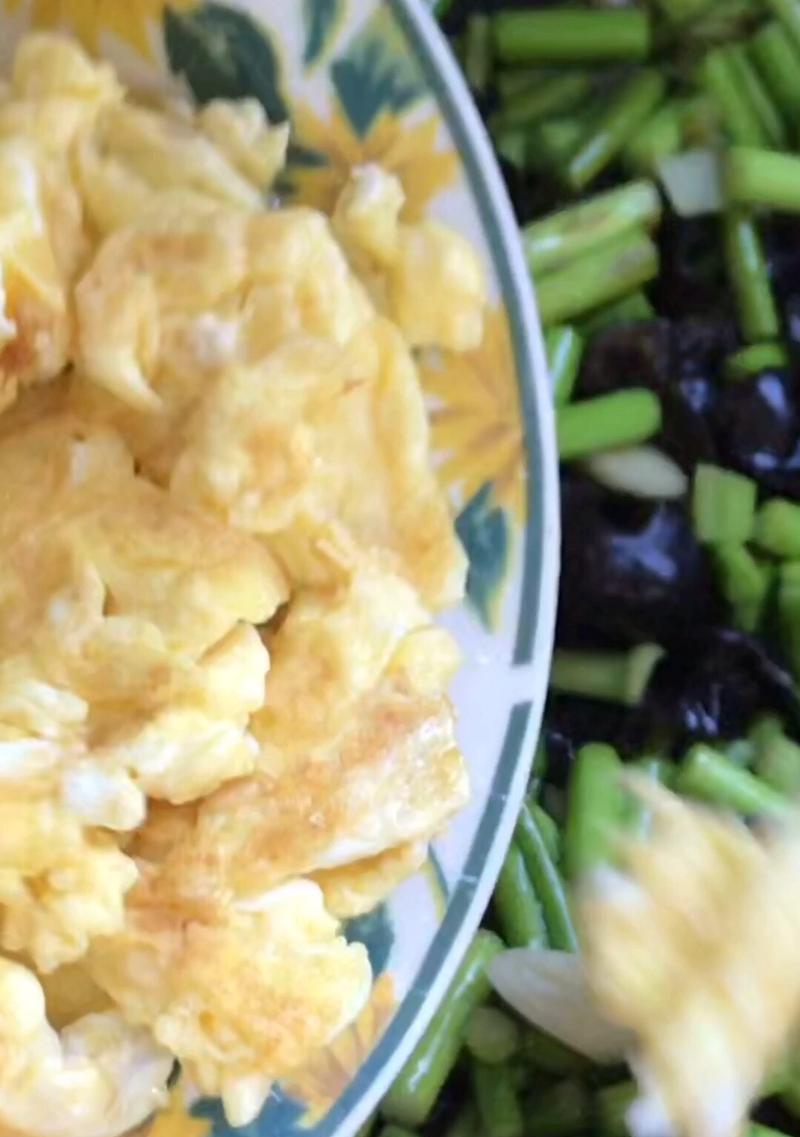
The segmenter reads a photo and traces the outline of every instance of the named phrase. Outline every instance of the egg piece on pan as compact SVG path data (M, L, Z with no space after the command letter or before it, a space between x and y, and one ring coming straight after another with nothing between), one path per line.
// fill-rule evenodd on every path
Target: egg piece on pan
M435 610L458 601L463 592L467 561L454 530L449 507L430 465L428 424L416 367L398 332L389 322L376 318L354 335L343 352L327 342L294 336L275 349L258 368L225 370L212 385L186 429L186 445L176 464L170 487L177 497L215 510L234 525L263 535L298 584L318 583L330 547L353 559L355 550L386 550L398 571L416 586L426 604Z
M358 1015L368 996L372 974L364 945L347 943L340 935L337 922L325 910L320 889L309 880L292 880L239 906L209 903L181 906L163 902L156 879L149 881L146 868L142 884L130 898L125 928L119 934L95 941L87 961L92 977L114 1000L129 1021L148 1025L157 1040L178 1057L190 1081L205 1094L222 1097L228 1119L234 1125L247 1124L258 1114L273 1080L289 1076Z
M47 1020L44 993L34 974L18 962L0 958L0 998L3 1008L0 1043L0 1126L17 1137L72 1137L77 1131L84 1137L116 1137L144 1121L166 1101L166 1084L174 1063L171 1055L154 1041L147 1029L126 1023L118 1012L108 1011L86 1015L57 1032Z
M293 877L367 861L395 847L428 840L467 799L466 766L455 742L453 710L444 690L459 660L454 644L443 630L432 628L412 589L401 579L369 566L345 588L297 598L282 625L269 641L273 661L267 701L251 722L261 747L258 773L225 786L182 816L160 848L159 887L165 897L201 897L222 892L248 898ZM398 875L387 872L386 880L394 884Z

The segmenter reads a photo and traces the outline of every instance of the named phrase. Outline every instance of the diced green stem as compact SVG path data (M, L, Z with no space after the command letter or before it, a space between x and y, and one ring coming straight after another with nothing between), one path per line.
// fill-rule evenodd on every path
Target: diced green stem
M589 743L579 749L570 778L567 818L564 837L564 859L566 876L571 880L576 880L599 865L612 859L622 824L625 808L625 795L621 782L622 763L618 754L611 746L601 743Z
M734 292L742 335L744 339L750 342L776 338L780 333L780 321L771 286L766 261L757 229L753 220L746 212L735 210L728 213L724 220L724 241L728 275Z
M630 388L573 403L557 408L557 434L560 458L565 461L583 458L599 451L618 448L646 441L661 428L661 405L656 395L647 388Z
M766 814L781 814L789 808L789 801L760 778L746 770L735 766L723 755L706 744L698 743L689 750L680 768L676 781L676 787L679 791L717 805L725 806L746 816Z
M800 3L796 0L767 0L767 5L785 28L795 45L800 48Z
M565 180L572 189L581 190L588 186L599 173L606 168L658 106L665 93L665 80L659 71L651 68L643 68L611 97L609 105L585 140L570 159L565 169Z
M592 78L589 73L581 71L568 71L542 81L536 85L518 92L502 101L499 118L506 125L531 125L549 116L561 114L587 98L592 88Z
M541 831L527 806L523 804L516 828L515 839L522 852L527 869L543 911L548 932L549 946L555 950L577 951L578 942L564 886L557 869L547 850L547 846Z
M654 182L642 180L629 183L553 213L529 224L522 229L523 245L530 270L537 273L552 269L601 247L611 240L633 230L654 228L658 223L661 213L661 200Z
M497 56L502 63L532 63L595 62L625 60L641 61L648 56L651 45L651 25L646 11L632 8L606 9L556 8L499 12L494 18L494 33Z
M521 1042L522 1030L516 1021L503 1011L491 1006L481 1006L473 1012L467 1025L465 1036L465 1045L470 1054L479 1061L489 1065L498 1065L506 1063L516 1054Z
M546 356L551 379L555 403L561 406L569 401L579 372L584 345L583 338L575 328L569 325L561 325L549 328L545 337Z
M750 49L757 66L775 101L787 122L794 123L800 119L800 51L793 43L783 27L776 21L769 21L751 40Z
M544 326L566 322L629 294L657 275L659 262L656 246L643 231L631 231L561 268L544 274L535 282L540 314Z
M753 529L757 491L755 482L742 475L711 464L702 463L697 466L695 473L692 506L693 522L696 535L701 542L712 545L741 544L748 540Z
M800 559L800 505L782 498L772 498L763 504L756 515L753 539L761 548L781 559Z
M787 132L780 114L773 101L758 72L750 61L744 46L737 44L730 44L725 50L728 54L729 60L740 89L748 100L757 117L767 144L777 149L785 148L788 143Z
M507 1067L499 1066L491 1066L478 1062L473 1062L473 1088L482 1130L483 1137L522 1137L525 1130L525 1122L518 1094Z
M493 898L493 903L500 932L509 947L545 946L547 942L547 931L542 910L518 845L512 842L497 881Z
M490 960L504 948L503 942L489 931L480 931L474 938L443 1002L421 1040L398 1076L383 1103L382 1110L385 1117L402 1125L413 1127L420 1125L426 1120L447 1078L453 1069L462 1046L464 1031L472 1011L485 1001L491 990L486 968Z
M714 558L723 594L733 610L736 626L746 632L752 633L758 629L764 612L774 572L770 565L759 563L745 545L735 544L724 544L713 547Z
M723 166L725 191L729 202L749 206L761 206L778 211L800 212L800 157L768 150L739 146L728 150Z
M478 94L485 94L490 81L492 64L492 41L491 24L488 16L479 13L470 16L466 30L463 67L469 86Z
M526 1129L526 1137L572 1137L583 1130L587 1120L588 1105L586 1091L580 1083L575 1081L567 1081L540 1092L534 1097Z
M780 369L787 367L789 362L788 354L784 346L776 342L754 343L739 350L728 357L725 362L725 377L734 381L749 378L765 370Z
M701 75L703 86L716 105L730 139L736 144L744 146L765 146L769 141L747 92L742 85L735 65L726 49L721 48L708 52L702 64Z

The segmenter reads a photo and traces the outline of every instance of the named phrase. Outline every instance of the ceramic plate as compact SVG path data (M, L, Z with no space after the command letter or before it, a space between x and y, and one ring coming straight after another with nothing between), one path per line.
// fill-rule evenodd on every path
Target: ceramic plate
M489 144L462 78L432 19L419 0L249 0L236 4L151 0L0 0L0 63L5 68L19 34L32 25L69 28L94 50L112 59L132 86L191 91L196 98L256 96L272 120L292 119L291 162L281 192L329 210L352 165L379 161L402 180L408 219L432 215L459 229L482 251L491 278L493 299L483 344L471 354L425 361L421 369L431 408L436 458L470 562L467 603L445 620L460 642L466 662L453 689L460 716L460 737L472 775L472 804L431 850L427 868L372 915L350 923L346 933L366 943L378 979L369 1004L357 1023L291 1084L274 1091L258 1121L244 1131L249 1137L340 1134L349 1137L377 1104L432 1015L489 899L526 781L546 690L554 615L558 541L558 511L555 445L539 328L511 213ZM152 1137L214 1137L230 1132L217 1102L201 1100L187 1106L176 1093L170 1109L151 1125Z

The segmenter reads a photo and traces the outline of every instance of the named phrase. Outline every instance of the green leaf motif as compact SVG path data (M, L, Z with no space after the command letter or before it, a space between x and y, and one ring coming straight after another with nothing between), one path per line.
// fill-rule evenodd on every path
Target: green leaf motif
M319 62L329 49L344 16L346 8L346 0L303 0L303 18L306 38L303 58L304 68L309 69Z
M289 117L287 101L282 91L279 58L275 46L267 33L244 11L216 3L208 3L181 13L168 7L164 11L164 35L170 70L184 76L198 102L202 104L214 98L255 97L262 105L271 122L283 122Z
M468 599L487 628L492 629L495 606L506 574L511 541L509 521L506 512L500 507L493 504L492 493L492 483L485 483L463 509L456 520L456 529L467 553L469 564L466 589Z
M350 43L345 54L334 62L331 69L332 82L342 106L356 132L364 136L382 111L400 113L425 94L426 88L420 69L388 5L378 4L374 14Z
M359 942L365 945L374 975L379 975L385 970L394 940L394 935L386 904L382 904L367 915L349 920L344 927L345 935L348 942Z

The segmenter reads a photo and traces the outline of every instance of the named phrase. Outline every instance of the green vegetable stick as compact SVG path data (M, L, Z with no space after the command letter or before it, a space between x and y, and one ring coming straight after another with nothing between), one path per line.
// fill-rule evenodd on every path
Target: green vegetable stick
M795 45L800 48L800 3L796 0L767 0L767 5L785 28Z
M566 1081L537 1093L533 1101L526 1131L526 1137L573 1137L577 1133L584 1132L587 1120L588 1108L586 1091L578 1081Z
M744 339L751 342L778 338L780 332L780 320L770 284L768 269L758 233L751 217L741 211L730 211L724 221L725 252L729 278L733 289L738 311L740 328Z
M767 716L751 729L750 736L756 748L755 763L755 772L776 791L795 798L800 792L800 746L786 735L779 720L772 716Z
M495 46L498 58L502 63L532 63L597 62L626 60L641 61L649 55L651 44L651 28L648 14L642 10L630 8L585 9L561 8L499 12L493 19Z
M683 147L683 125L681 111L681 103L676 99L670 99L648 118L630 138L623 148L623 155L626 165L637 174L655 175L659 161L666 157L679 152Z
M575 882L600 864L610 860L622 826L626 801L621 782L622 763L618 754L612 747L601 743L590 743L580 748L572 769L569 787L568 809L564 838L564 857L566 876Z
M652 240L643 232L637 230L626 233L559 269L544 273L535 282L541 320L546 327L566 322L629 294L658 274L658 252Z
M595 196L530 223L522 229L523 246L531 273L538 273L561 266L567 262L601 247L608 241L632 230L655 228L661 216L661 200L655 183L641 179Z
M794 45L783 27L776 21L770 21L751 39L750 50L763 78L770 90L777 105L788 123L797 122L800 117L800 50Z
M744 146L766 146L769 140L756 111L742 83L735 64L726 50L721 48L707 53L702 65L701 77L704 88L716 105L730 139L736 144Z
M751 633L756 631L762 619L774 574L773 566L758 562L745 545L724 543L713 547L713 554L723 594L733 609L736 626L742 630Z
M557 408L556 422L559 454L562 461L571 461L603 450L614 449L646 441L659 431L661 423L661 407L658 397L647 388L628 388Z
M558 74L535 85L513 94L502 100L499 120L506 125L530 125L552 115L557 115L569 110L587 98L592 88L592 77L588 72L578 71L571 71Z
M725 48L735 77L741 90L749 102L759 122L766 142L776 149L786 148L788 142L787 132L780 114L754 65L750 61L745 48L739 44L732 44Z
M754 523L757 486L753 480L735 472L727 470L712 464L699 463L695 471L692 506L693 522L696 535L701 542L713 545L742 544L750 538Z
M484 1137L522 1137L526 1127L518 1094L508 1067L488 1065L475 1061L472 1068L474 1094L481 1123L481 1130Z
M543 914L521 852L517 844L512 842L498 878L493 898L493 903L499 927L505 941L509 947L546 946L547 932Z
M504 948L502 941L490 932L481 929L475 936L443 1002L415 1050L399 1074L382 1105L382 1112L387 1119L409 1127L421 1125L427 1118L445 1081L454 1067L462 1046L465 1027L473 1010L485 1001L491 989L486 969L489 961Z
M761 548L781 559L800 559L800 505L782 498L772 498L763 504L756 514L753 539Z
M800 212L800 157L768 150L740 146L733 147L727 152L723 165L723 186L730 203L748 206L761 206L778 211Z
M735 381L748 378L768 369L781 369L787 367L789 363L788 353L781 343L771 342L752 344L732 354L726 359L724 369L726 378Z
M576 951L578 943L564 887L555 864L550 857L541 831L527 806L523 804L516 828L515 839L521 850L531 879L545 917L550 947L557 950Z
M656 109L667 89L662 74L654 69L643 68L633 76L613 98L593 129L568 162L565 169L565 181L574 190L583 190L616 157L641 126Z
M690 748L679 770L676 782L678 791L718 805L725 806L747 816L765 814L781 814L789 808L789 801L760 778L746 770L735 766L724 756L706 744L699 743Z
M465 38L463 68L468 82L472 90L478 94L484 94L488 87L491 78L492 58L491 25L488 16L479 13L470 16L467 26Z
M545 336L546 355L556 404L560 405L569 402L579 371L584 345L582 335L573 327L566 324L549 328Z
M472 1057L488 1065L501 1065L507 1063L518 1051L522 1037L522 1029L514 1019L504 1012L494 1007L480 1006L473 1012L467 1025L465 1035L465 1045Z
M554 654L550 680L551 690L635 707L641 701L655 667L664 654L662 648L655 644L645 643L624 652L602 651L572 651L559 648Z
M554 819L540 804L528 797L527 804L542 834L549 855L556 865L560 857L561 836L558 825Z

